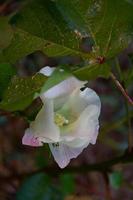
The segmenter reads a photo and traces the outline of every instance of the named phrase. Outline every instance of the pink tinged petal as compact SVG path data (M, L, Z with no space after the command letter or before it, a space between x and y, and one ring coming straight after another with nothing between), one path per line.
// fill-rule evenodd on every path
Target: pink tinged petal
M59 146L57 146L53 144L49 144L50 149L55 160L59 166L61 168L65 168L69 163L71 159L75 158L82 152L85 147L84 146L80 148L73 148L66 145L62 143L59 143Z
M83 87L83 86L85 82L81 81L80 81L73 76L74 77L71 77L65 80L51 88L43 94L41 94L41 97L42 101L46 99L44 98L55 98L70 94L78 87Z
M54 122L54 114L53 101L48 99L45 99L45 103L44 105L39 112L36 117L35 121L31 123L31 128L35 136L38 137L38 140L46 143L53 142L59 142L60 136L60 131L58 127Z
M39 139L35 137L30 129L28 128L25 132L25 133L22 139L22 144L32 146L34 147L43 146L43 143L42 142L38 140Z
M50 77L48 76L52 76L51 75L55 69L56 68L52 67L47 66L43 68L38 72L41 73L44 75Z

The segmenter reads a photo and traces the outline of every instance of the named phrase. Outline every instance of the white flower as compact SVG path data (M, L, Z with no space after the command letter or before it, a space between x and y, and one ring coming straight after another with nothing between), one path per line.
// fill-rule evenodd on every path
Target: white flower
M72 158L76 158L90 143L95 144L98 135L99 123L98 118L100 113L101 105L100 100L96 93L91 89L87 88L82 91L79 89L84 86L84 82L80 81L73 76L58 84L50 89L40 96L43 102L43 106L37 115L35 120L31 123L29 128L25 132L25 134L22 140L22 144L33 146L41 146L45 143L48 143L55 160L61 168L66 167ZM45 67L40 72L46 75L50 76L53 70L49 67Z

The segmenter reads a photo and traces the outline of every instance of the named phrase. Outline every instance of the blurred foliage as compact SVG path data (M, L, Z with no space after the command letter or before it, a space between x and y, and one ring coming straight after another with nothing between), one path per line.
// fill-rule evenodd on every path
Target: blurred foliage
M121 186L123 182L123 176L122 172L118 171L114 171L109 177L111 186L116 189L119 189Z
M13 31L11 27L8 23L8 18L4 17L0 17L0 38L2 38L0 41L0 49L3 49L7 47L10 43L13 37Z
M16 73L16 72L15 68L8 63L1 63L0 66L0 99L3 95L3 93L7 88L11 79Z
M55 186L50 185L50 180L49 176L42 174L37 174L33 176L32 176L26 180L25 181L21 187L20 191L19 189L16 199L17 200L26 200L24 199L33 200L49 200L53 199L58 200L62 200L62 195L58 187L53 187Z
M40 91L45 82L47 78L44 75L40 74L36 74L35 76L27 78L22 78L14 77L11 82L11 83L6 92L7 93L4 93L3 101L1 102L0 107L6 110L13 111L17 110L21 110L25 108L31 103L34 98L34 95Z
M41 173L32 176L26 179L23 183L20 189L17 194L16 199L17 200L27 200L25 199L32 200L53 200L51 199L58 200L63 200L65 196L71 194L74 190L73 191L74 185L74 181L72 177L72 175L66 175L68 174L62 175L61 175L59 183L53 185L49 176L43 173Z
M60 179L61 189L64 195L66 195L66 196L74 193L75 185L75 183L74 178L72 174L62 174L60 177Z

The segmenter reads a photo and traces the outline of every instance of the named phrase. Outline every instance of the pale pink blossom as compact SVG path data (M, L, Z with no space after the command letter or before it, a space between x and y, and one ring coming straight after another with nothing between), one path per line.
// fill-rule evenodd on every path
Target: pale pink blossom
M101 106L100 100L97 94L91 89L87 88L82 91L79 89L84 86L84 82L80 81L73 76L72 76L51 88L47 91L40 95L43 105L41 109L37 115L35 120L31 123L29 128L25 132L25 134L22 140L23 144L37 147L43 145L43 143L48 143L51 151L55 160L61 168L66 167L72 158L76 158L89 144L95 144L97 138L99 127L99 123L98 119L100 114ZM54 70L47 66L40 71L42 74L50 76Z

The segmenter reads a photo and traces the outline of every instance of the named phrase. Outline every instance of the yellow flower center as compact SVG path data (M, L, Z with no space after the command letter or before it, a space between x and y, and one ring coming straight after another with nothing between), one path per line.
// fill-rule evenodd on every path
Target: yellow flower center
M68 124L69 122L64 116L58 113L55 113L54 120L55 123L60 127L61 127Z

